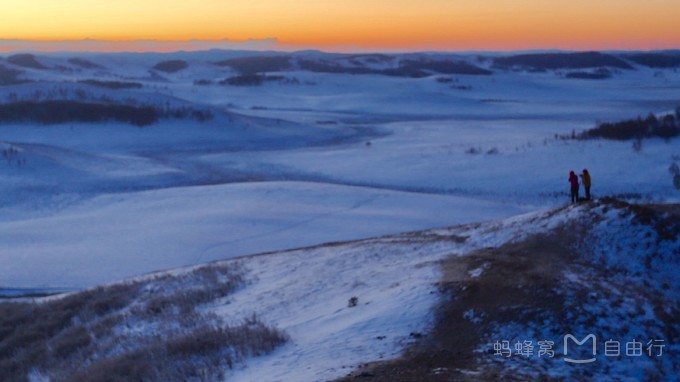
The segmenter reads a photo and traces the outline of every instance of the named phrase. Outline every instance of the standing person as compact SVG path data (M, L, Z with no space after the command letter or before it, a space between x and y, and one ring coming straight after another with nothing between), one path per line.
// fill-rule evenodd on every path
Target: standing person
M591 198L590 194L591 184L591 178L589 173L587 169L584 169L582 174L581 175L582 183L584 187L585 191L585 196L586 200L590 200Z
M578 200L579 188L579 183L578 178L573 170L571 172L570 170L569 180L571 187L571 202L575 204Z

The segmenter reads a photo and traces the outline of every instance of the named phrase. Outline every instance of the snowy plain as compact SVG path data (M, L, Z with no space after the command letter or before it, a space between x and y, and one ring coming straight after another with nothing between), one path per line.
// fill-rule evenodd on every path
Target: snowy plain
M648 68L624 71L605 81L565 79L560 73L495 72L489 76L445 76L418 78L291 71L275 73L296 82L268 82L256 87L219 85L214 81L236 75L235 70L200 60L201 54L185 53L189 68L171 74L151 69L158 55L82 55L94 68L75 67L60 54L37 57L46 69L17 67L31 83L0 87L0 100L103 99L145 105L163 105L211 110L215 116L211 121L167 120L142 128L119 123L71 123L54 125L6 124L0 126L0 150L16 150L17 154L0 161L0 256L5 269L0 273L0 287L85 287L149 271L260 252L504 217L565 203L567 171L588 168L594 177L594 195L632 195L655 201L678 200L667 168L680 153L676 144L648 139L639 153L631 149L630 142L555 140L555 136L591 128L597 120L613 121L672 110L680 101L680 72L665 69L662 76ZM141 83L140 89L108 89L76 82L91 79ZM194 84L198 79L211 79L207 87Z
M202 263L226 258L318 244L331 241L343 241L384 235L403 231L467 223L481 219L490 220L523 212L526 208L474 198L407 193L396 191L300 182L264 182L178 188L99 196L66 209L51 216L0 223L0 260L3 264L3 284L21 288L40 287L61 287L76 288L114 281L142 273Z

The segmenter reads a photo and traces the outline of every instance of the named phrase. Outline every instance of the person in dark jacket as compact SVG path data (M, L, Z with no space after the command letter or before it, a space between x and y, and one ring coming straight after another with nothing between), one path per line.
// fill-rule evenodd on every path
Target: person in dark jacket
M582 174L579 176L581 176L581 180L584 187L586 200L590 200L591 198L590 192L591 186L591 178L589 173L587 169L584 169Z
M579 183L578 178L573 170L571 172L570 170L569 180L571 188L571 202L574 203L578 202L579 187Z

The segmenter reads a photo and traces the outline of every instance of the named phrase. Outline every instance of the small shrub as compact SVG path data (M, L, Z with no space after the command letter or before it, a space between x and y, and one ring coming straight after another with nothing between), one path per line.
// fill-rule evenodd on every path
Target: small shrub
M669 171L672 175L676 175L680 174L680 168L677 163L673 162L669 167Z
M289 83L293 80L288 80L282 76L276 76L257 74L246 74L228 78L219 82L223 85L240 86L260 86L266 82L278 82L280 83L285 82Z
M14 85L24 83L28 81L19 79L19 77L23 72L19 70L11 69L4 66L0 65L0 86L10 85Z
M89 326L91 334L95 338L105 338L108 336L110 336L115 327L119 325L125 320L126 316L120 313L115 313L102 318L97 319ZM86 320L82 320L82 322L89 322Z
M349 308L356 307L358 304L358 297L354 296L348 300L348 306Z
M642 140L640 137L633 142L632 147L634 151L639 153L642 149Z
M157 380L153 368L152 355L146 352L141 351L137 351L110 358L106 358L96 361L85 368L74 373L57 373L59 380L66 382L76 382L80 381L99 382L119 382L136 381Z
M87 60L79 58L71 58L67 60L70 64L86 69L100 69L104 68L102 66Z
M140 312L143 316L148 317L157 315L188 314L194 311L195 307L227 296L243 285L245 281L241 275L238 267L204 266L194 270L187 275L170 279L164 281L167 287L177 292L170 294L154 294L146 303L145 309ZM191 285L187 286L185 280L192 280ZM197 287L192 284L201 286Z
M143 87L142 83L132 82L108 81L103 81L91 79L89 80L82 80L77 82L89 85L99 87L116 90L119 89L138 89Z
M571 72L567 73L565 77L571 79L588 79L595 80L608 79L612 77L612 73L608 70L604 68L602 68L592 72Z
M447 84L451 83L458 82L458 80L454 78L450 77L438 77L437 76L436 81L440 83Z
M202 354L214 352L229 344L230 337L234 334L227 330L220 328L201 327L185 335L172 339L165 344L167 350L168 356L185 358L195 354Z
M137 283L124 283L122 284L117 284L104 288L100 287L88 292L88 299L85 305L86 309L91 311L97 316L103 316L109 313L120 310L130 304L138 295L141 286Z
M51 345L52 350L57 357L62 359L66 359L74 353L81 349L83 349L90 345L92 341L89 331L84 327L80 326L76 326L64 331L54 338Z

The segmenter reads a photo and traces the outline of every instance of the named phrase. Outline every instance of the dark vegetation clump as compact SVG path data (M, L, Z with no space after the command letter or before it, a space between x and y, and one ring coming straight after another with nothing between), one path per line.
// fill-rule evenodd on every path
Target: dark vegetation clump
M255 315L240 322L227 324L219 317L205 310L206 304L219 302L246 284L242 269L237 265L210 265L179 275L165 275L138 281L97 288L41 302L0 302L0 373L3 381L29 381L29 376L58 381L143 381L222 380L224 370L234 367L248 357L267 354L288 339L285 334L260 322Z
M591 79L593 80L608 79L612 77L612 72L605 68L601 68L593 72L570 72L565 75L566 78L575 79Z
M74 122L86 122L93 123L113 121L127 123L141 127L155 123L162 119L193 119L200 122L204 122L213 119L214 115L210 108L196 108L189 106L174 105L169 102L144 103L137 99L132 97L121 99L116 99L107 95L89 93L82 87L58 87L53 89L43 90L37 90L33 93L20 95L14 92L9 93L6 98L6 103L0 103L0 123L27 123L54 124ZM87 80L81 82L93 86L97 86L112 89L136 88L143 85L133 82L102 81L96 80Z
M223 85L240 86L260 86L266 82L286 82L290 83L298 80L287 80L287 78L283 76L273 75L251 74L246 74L228 78L218 82Z
M259 86L263 84L265 80L265 76L257 74L243 74L245 75L234 76L220 81L220 84L224 85L239 86Z
M385 54L375 53L371 53L367 54L354 54L347 56L342 57L355 65L363 66L365 64L361 61L367 62L373 64L384 64L392 62L395 58Z
M0 64L0 86L15 85L24 83L29 81L20 79L19 77L22 73L22 71L14 69L8 68Z
M365 67L347 67L333 61L327 60L299 60L298 64L301 69L314 72L327 73L337 73L361 75L362 74L373 74L402 77L419 78L428 77L435 73L442 74L481 75L490 75L492 72L467 63L447 60L405 60L400 63L399 67L386 69L373 69Z
M646 66L652 68L676 68L680 67L680 54L651 53L640 53L638 54L633 54L625 56L628 59L640 65Z
M152 69L168 73L174 73L185 69L190 65L186 61L180 60L167 60L169 61L158 62Z
M255 56L251 57L244 57L225 60L215 63L219 66L227 66L237 71L243 75L249 75L266 72L276 72L288 69L291 67L289 56Z
M70 64L86 69L101 69L104 68L100 65L84 59L78 58L71 58L67 60Z
M467 148L465 151L466 154L470 154L474 155L481 154L483 151L481 147L475 147L474 146Z
M669 172L671 175L673 180L673 184L676 189L680 190L680 167L677 163L673 162L669 167Z
M333 73L356 74L378 74L380 71L364 67L346 67L339 64L339 63L327 60L310 60L300 59L298 62L298 66L302 69L308 71L320 73Z
M503 68L514 68L540 70L573 69L581 69L590 68L609 67L621 69L633 69L632 66L623 60L615 56L598 52L579 52L575 53L547 53L525 54L494 58L494 65Z
M653 114L649 114L647 118L638 117L637 119L633 119L612 123L600 123L597 127L585 131L576 137L580 139L586 139L601 138L617 140L640 140L644 138L650 138L657 137L665 139L670 139L680 135L680 106L675 114L668 114L661 117L657 117Z
M33 122L43 124L55 124L71 122L101 122L114 121L128 123L140 127L152 124L159 120L159 112L151 106L142 106L138 107L127 105L94 103L64 100L35 102L29 101L22 101L6 104L0 104L0 123Z
M437 77L436 80L439 83L446 84L457 83L458 81L457 79L449 77Z
M194 109L190 107L166 107L164 108L158 108L161 117L165 118L182 119L192 119L202 123L206 121L214 119L214 113L208 109Z
M81 80L77 82L98 87L116 90L121 89L138 89L143 87L143 84L136 82L107 81L90 79L86 80Z
M412 71L421 71L434 72L444 74L478 75L492 75L491 71L475 66L465 62L460 62L444 60L440 61L428 60L406 60L401 62L400 70L407 72Z
M48 68L41 63L36 59L34 55L30 54L18 54L7 57L7 61L15 65L27 68L35 69L39 69L43 70Z

